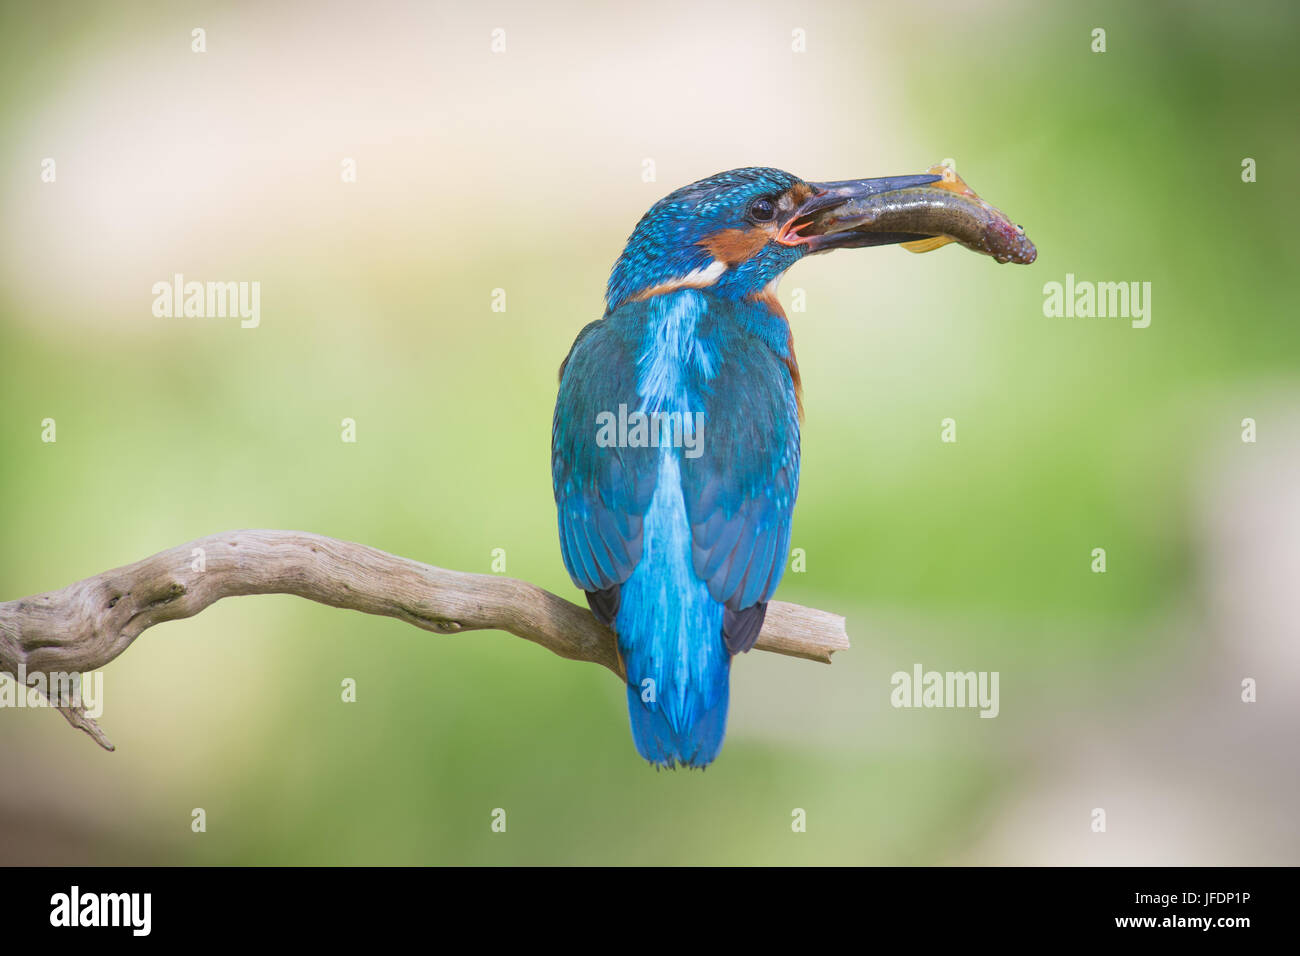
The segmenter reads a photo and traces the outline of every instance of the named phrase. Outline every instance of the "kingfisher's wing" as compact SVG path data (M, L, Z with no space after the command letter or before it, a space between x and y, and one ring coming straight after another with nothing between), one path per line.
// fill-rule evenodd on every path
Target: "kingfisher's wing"
M692 534L692 555L695 573L707 583L711 596L725 605L724 635L732 654L748 650L757 638L768 602L782 577L789 545L792 513L798 489L800 446L798 402L792 375L784 360L756 338L747 337L727 343L704 397L706 416L699 456L682 460L683 491Z
M691 530L691 558L695 575L707 583L710 595L725 606L723 635L732 654L750 649L757 638L768 602L784 571L799 472L799 419L794 386L787 364L758 338L726 335L726 341L713 341L707 362L693 363L687 375L692 404L705 414L697 455L684 448L680 454L683 497ZM636 324L602 320L587 326L579 335L563 367L553 426L552 471L563 557L569 573L602 621L611 623L619 607L619 587L631 574L642 555L642 522L656 487L659 448L597 446L597 416L625 405L632 411L640 406L634 348L620 330Z
M602 447L597 444L598 418L603 412L617 415L620 404L634 411L638 406L636 361L629 344L612 324L602 319L582 329L561 369L560 386L553 422L552 473L563 561L575 585L587 592L594 614L609 625L618 609L618 588L631 574L642 555L642 521L654 491L658 449L647 447Z

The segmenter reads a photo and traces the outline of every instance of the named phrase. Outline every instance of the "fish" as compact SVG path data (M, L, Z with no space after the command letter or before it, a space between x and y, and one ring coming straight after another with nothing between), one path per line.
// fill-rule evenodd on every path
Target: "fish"
M927 171L942 178L930 184L882 193L838 205L823 216L819 225L826 232L850 230L871 233L915 234L924 237L902 243L902 248L915 253L929 252L953 242L1002 263L1030 264L1036 260L1037 251L1022 227L1013 223L1004 213L981 198L949 166L935 165Z

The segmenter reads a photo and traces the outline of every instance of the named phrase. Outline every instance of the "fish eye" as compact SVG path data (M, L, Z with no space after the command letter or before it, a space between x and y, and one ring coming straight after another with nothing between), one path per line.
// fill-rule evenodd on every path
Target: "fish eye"
M764 222L771 221L775 215L775 206L771 199L762 196L751 203L748 215L754 220L758 222Z

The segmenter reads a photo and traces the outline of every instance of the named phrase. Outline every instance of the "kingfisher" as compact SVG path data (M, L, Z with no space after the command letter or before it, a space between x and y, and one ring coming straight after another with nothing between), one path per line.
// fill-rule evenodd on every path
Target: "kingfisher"
M931 249L936 238L923 229L896 232L899 217L871 218L893 196L933 186L943 173L812 183L775 168L751 167L722 172L678 189L655 203L637 224L609 275L603 316L581 329L561 367L552 436L552 476L563 562L596 618L613 629L626 678L631 731L639 755L655 766L701 768L715 761L723 742L727 720L731 659L754 646L785 567L800 473L801 381L789 324L776 293L780 278L800 258L837 249L904 243Z

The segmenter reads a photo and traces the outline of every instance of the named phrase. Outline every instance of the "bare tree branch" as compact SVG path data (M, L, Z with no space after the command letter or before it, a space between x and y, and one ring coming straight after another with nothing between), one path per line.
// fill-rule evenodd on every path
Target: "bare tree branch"
M0 604L0 670L15 674L83 673L101 668L122 653L147 627L192 616L224 597L282 592L331 606L396 618L439 635L484 629L503 630L536 643L567 659L597 663L624 677L613 633L595 620L589 610L523 581L497 576L445 570L361 545L298 531L250 530L216 534L164 551L136 563L91 577L58 590ZM758 649L829 663L832 652L849 647L842 616L782 602L770 602ZM114 749L93 719L79 706L59 706L67 720L109 750Z

